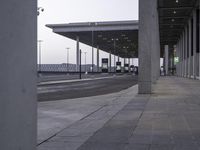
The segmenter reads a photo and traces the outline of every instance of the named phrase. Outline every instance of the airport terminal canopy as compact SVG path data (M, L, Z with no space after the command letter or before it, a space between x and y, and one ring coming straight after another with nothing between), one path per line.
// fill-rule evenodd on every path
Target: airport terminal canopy
M188 22L188 20L191 15L193 8L198 7L198 1L194 0L158 0L159 21L160 29L160 40L162 48L165 46L163 45L170 45L172 49L174 45L176 45L181 35L185 28L185 26Z
M138 57L138 21L111 21L107 22L84 22L80 23L58 24L51 24L45 25L48 27L54 30L53 31L53 32L74 40L76 40L78 36L79 37L79 41L90 46L92 46L96 48L98 47L102 50L120 57L125 58L129 58Z

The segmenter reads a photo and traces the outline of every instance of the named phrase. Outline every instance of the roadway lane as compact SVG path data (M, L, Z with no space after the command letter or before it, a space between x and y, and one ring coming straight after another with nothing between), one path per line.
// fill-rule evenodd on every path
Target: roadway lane
M121 76L116 76L112 78L107 78L95 80L86 81L72 82L55 84L47 85L39 85L38 88L38 101L51 101L55 100L68 99L84 97L94 96L106 94L120 91L128 88L136 84L137 84L137 77L132 75L125 75Z

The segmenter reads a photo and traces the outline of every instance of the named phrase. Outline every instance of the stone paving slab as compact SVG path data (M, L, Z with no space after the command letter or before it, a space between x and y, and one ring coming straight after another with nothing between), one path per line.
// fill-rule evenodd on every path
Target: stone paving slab
M153 94L151 95L132 95L130 91L120 97L117 103L120 104L123 99L131 99L121 108L114 112L110 110L112 107L109 106L108 114L111 114L112 117L105 119L107 115L103 115L105 110L98 111L101 117L92 117L86 121L82 120L74 124L74 128L61 132L60 135L48 141L44 147L39 150L50 150L58 149L66 150L70 149L71 150L200 150L200 81L174 77L162 77L154 87ZM91 118L92 118L99 123L90 122ZM74 136L73 138L69 138L68 136ZM98 118L100 120L95 120L94 118ZM71 147L65 145L71 145ZM99 126L95 128L98 124Z
M59 101L51 102L45 102L39 103L39 117L38 128L39 126L38 135L38 144L39 142L38 150L47 150L45 149L51 150L58 149L62 146L57 145L62 142L63 148L65 150L67 146L69 150L76 149L81 145L91 136L99 129L128 103L132 99L128 96L130 92L132 96L137 94L137 85L126 90L121 91L121 92L98 96L68 100Z

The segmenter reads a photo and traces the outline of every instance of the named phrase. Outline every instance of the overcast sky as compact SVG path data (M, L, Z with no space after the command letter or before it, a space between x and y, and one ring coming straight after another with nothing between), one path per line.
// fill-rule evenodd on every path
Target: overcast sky
M47 24L67 23L76 22L82 22L105 21L111 21L134 20L138 20L138 0L38 0L38 7L43 7L45 12L41 12L38 18L38 39L43 40L42 45L42 63L46 63L59 64L67 62L67 52L66 47L70 47L70 63L75 63L76 42L74 41L53 33L51 29L44 26ZM87 64L91 63L91 47L81 44L80 47L82 51L87 52ZM108 57L108 53L100 52L100 58L104 57ZM96 50L95 48L94 60L96 64Z

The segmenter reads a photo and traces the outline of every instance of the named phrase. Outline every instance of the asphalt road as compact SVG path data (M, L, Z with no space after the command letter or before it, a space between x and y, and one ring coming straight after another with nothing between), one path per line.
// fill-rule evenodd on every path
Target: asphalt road
M63 83L48 85L39 85L38 88L38 101L52 101L57 100L68 99L84 97L94 96L106 94L120 91L128 88L136 84L137 84L137 77L132 75L125 75L121 76L116 76L112 78L100 79L96 80L84 81L73 82Z

